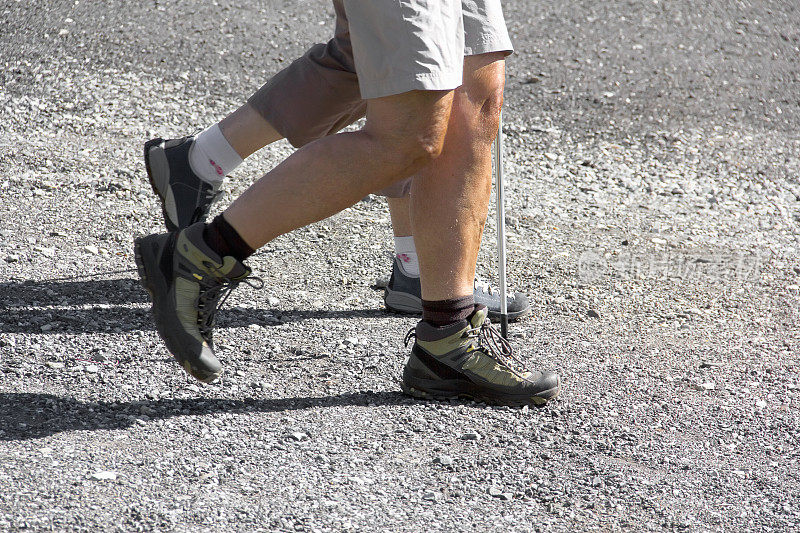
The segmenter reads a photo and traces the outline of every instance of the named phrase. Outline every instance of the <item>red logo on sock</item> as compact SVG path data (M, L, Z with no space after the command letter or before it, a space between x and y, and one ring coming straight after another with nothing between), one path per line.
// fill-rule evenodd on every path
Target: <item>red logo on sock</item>
M402 260L402 261L407 263L411 261L410 257L407 254L403 253L401 254L397 254L397 257Z
M223 176L223 172L222 168L218 165L217 165L215 161L211 159L209 159L209 163L212 165L219 176Z

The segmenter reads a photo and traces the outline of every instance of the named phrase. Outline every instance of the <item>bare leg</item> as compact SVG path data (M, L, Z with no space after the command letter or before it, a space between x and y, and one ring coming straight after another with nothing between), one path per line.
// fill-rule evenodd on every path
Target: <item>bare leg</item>
M361 131L330 136L304 146L253 185L224 212L224 217L252 249L257 249L279 235L329 216L353 204L367 194L413 174L438 156L442 150L453 98L453 91L413 91L407 93L371 100L368 105L367 123Z
M243 160L265 146L284 138L281 134L255 110L247 102L235 111L223 119L219 124L221 130L225 138Z
M410 212L411 202L409 196L398 198L387 198L393 230L394 237L403 237L412 235L412 229Z
M411 220L421 273L422 299L433 301L472 295L476 261L486 216L491 187L491 145L497 132L504 80L504 61L502 52L465 57L464 85L456 91L442 155L423 169L414 178L411 196Z

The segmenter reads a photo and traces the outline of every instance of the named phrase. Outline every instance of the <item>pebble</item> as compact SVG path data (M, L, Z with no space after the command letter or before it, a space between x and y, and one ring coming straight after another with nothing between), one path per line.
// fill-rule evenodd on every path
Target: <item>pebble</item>
M508 492L504 492L500 489L496 487L490 487L488 491L489 495L495 498L508 501L513 499L513 493Z
M60 362L47 361L46 363L45 361L45 365L52 369L62 369L65 367L64 363Z
M422 499L428 501L438 501L441 497L441 493L436 492L432 491L427 491L422 495Z
M308 434L303 432L294 432L289 434L290 438L296 441L303 441L308 439Z
M55 257L55 248L51 247L45 247L38 246L34 247L34 251L35 251L46 257L51 258Z
M98 366L93 364L86 365L85 372L90 373L96 373L100 370Z
M481 435L479 433L475 432L469 432L462 434L460 438L461 440L472 441L476 441L481 439Z
M433 462L439 464L446 466L451 465L454 463L454 459L450 456L446 455L442 455L436 458L435 458Z
M113 481L117 479L117 473L113 471L100 471L90 474L91 479L99 481Z
M99 249L97 246L91 245L87 245L85 246L84 246L83 250L91 254L95 255L99 254Z

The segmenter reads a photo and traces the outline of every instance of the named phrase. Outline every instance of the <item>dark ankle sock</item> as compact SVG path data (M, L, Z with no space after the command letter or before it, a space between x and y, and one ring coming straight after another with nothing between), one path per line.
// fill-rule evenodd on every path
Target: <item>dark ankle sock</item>
M471 315L475 307L474 296L469 294L469 296L437 301L432 301L422 300L423 320L436 327L442 327L465 319Z
M243 261L253 254L254 250L245 242L239 234L225 219L222 214L215 217L213 221L205 226L203 233L203 237L209 247L222 257L228 256L232 256L239 261Z

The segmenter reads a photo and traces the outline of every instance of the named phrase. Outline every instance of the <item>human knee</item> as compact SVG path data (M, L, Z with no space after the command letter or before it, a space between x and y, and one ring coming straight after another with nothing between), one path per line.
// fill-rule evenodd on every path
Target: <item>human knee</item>
M460 97L465 100L465 111L471 113L481 131L486 133L488 140L493 139L499 126L500 114L504 102L503 93L505 82L505 62L502 54L493 53L465 58L465 81L460 90Z
M391 166L420 168L438 157L443 149L452 103L452 92L441 92L437 95L421 94L406 100L405 104L390 109L384 108L369 108L367 124L364 129L376 142L376 148Z

